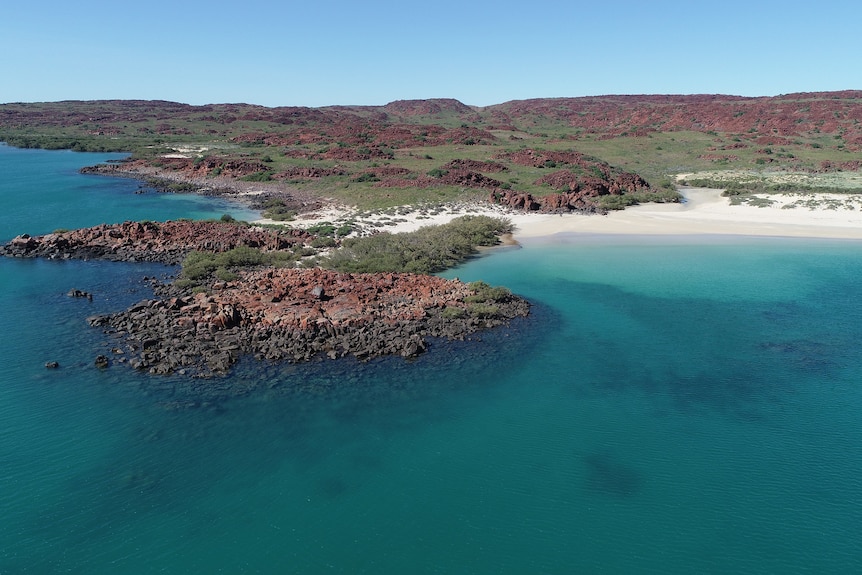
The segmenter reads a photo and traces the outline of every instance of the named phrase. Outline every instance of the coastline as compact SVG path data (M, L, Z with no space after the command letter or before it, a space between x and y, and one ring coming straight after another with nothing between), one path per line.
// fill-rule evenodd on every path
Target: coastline
M774 203L768 206L731 205L730 200L721 196L721 189L699 188L680 188L684 198L682 203L644 204L602 215L585 215L576 213L546 214L518 212L486 204L463 204L450 206L431 216L418 209L394 217L379 215L365 217L360 223L375 226L392 233L409 232L424 226L442 224L462 215L484 215L509 218L514 225L513 240L517 243L546 241L558 235L637 236L750 236L840 239L862 239L862 195L814 194L775 194L768 196ZM289 223L301 227L327 220L351 217L349 210L330 207L324 210L308 213ZM278 223L261 219L255 223ZM804 200L814 202L809 205L799 205Z
M483 215L508 218L514 225L512 241L518 243L540 241L560 234L597 235L686 236L722 235L844 239L862 239L862 194L811 193L762 194L755 197L770 205L756 206L743 204L732 205L730 199L721 195L722 189L687 187L678 188L684 199L679 203L646 203L601 215L576 213L543 213L519 211L481 201L465 202L435 206L410 206L365 214L355 208L308 196L282 186L223 179L208 181L170 174L135 163L93 167L90 173L146 179L153 178L201 186L199 193L218 196L251 209L260 209L262 200L273 195L292 199L300 213L290 222L258 218L250 223L282 225L303 228L326 222L353 222L362 235L383 231L392 233L411 232L424 226L444 224L462 215Z
M773 195L775 203L770 206L731 205L729 199L721 196L721 190L702 188L682 188L681 192L686 200L678 204L645 204L610 213L605 216L586 217L537 215L534 219L519 217L515 220L515 239L533 239L561 234L668 236L695 236L718 235L844 239L862 239L862 210L847 208L848 204L834 210L821 205L836 194L805 194L806 197L817 199L821 207L782 207L792 205L800 195Z

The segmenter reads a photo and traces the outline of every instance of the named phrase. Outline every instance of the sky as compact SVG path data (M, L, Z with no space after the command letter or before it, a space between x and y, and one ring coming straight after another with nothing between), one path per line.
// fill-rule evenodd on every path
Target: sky
M108 99L159 99L193 104L242 103L276 106L381 105L401 99L454 98L468 105L485 106L513 100L617 94L722 94L768 96L797 92L862 89L859 37L862 3L857 0L808 2L729 0L719 2L644 0L534 0L518 2L437 0L433 2L318 0L302 2L287 0L109 2L101 0L8 1L0 11L0 103Z

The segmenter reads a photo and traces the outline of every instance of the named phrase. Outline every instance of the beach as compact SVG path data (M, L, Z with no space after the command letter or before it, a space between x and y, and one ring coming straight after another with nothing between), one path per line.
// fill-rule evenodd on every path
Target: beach
M685 200L678 204L647 204L631 207L623 211L610 212L607 216L579 216L529 215L512 218L517 227L515 234L516 238L530 238L564 233L659 235L728 235L862 239L862 210L848 208L853 203L844 203L841 208L831 209L827 207L837 194L805 194L807 198L816 199L818 207L812 208L803 206L788 208L800 199L800 195L777 195L772 206L731 205L729 198L721 197L721 190L698 188L681 189Z
M487 204L465 204L436 209L436 213L418 209L408 213L355 217L358 223L392 233L409 232L427 225L443 224L461 215L484 215L509 218L514 225L515 241L530 240L562 234L619 235L725 235L851 239L862 239L862 196L842 194L813 193L764 195L759 197L773 201L771 205L760 207L746 204L732 205L730 199L721 195L721 190L705 188L680 188L684 200L679 203L654 203L635 206L603 215L526 213L509 210ZM298 227L310 226L323 221L336 221L354 217L349 210L328 207L325 211L304 214L289 224Z

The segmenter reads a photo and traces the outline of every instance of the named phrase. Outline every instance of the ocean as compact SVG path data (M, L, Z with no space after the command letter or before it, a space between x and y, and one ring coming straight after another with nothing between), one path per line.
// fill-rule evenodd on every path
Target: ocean
M206 381L142 375L119 363L99 371L92 360L112 347L109 337L84 322L88 315L116 310L151 296L145 277L167 277L174 269L152 264L0 259L0 574L301 573L862 573L862 242L736 237L630 237L561 235L491 252L443 275L507 286L534 303L530 318L462 342L435 341L419 359L329 360L296 365L241 361L231 375ZM0 239L133 219L252 217L248 212L215 199L154 193L133 180L80 175L78 168L123 156L0 147ZM93 293L93 302L65 295L73 287Z

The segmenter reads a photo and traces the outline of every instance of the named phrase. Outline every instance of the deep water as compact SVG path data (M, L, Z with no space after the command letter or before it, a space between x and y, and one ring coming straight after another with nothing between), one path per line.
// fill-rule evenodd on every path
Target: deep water
M231 376L214 380L150 377L117 363L100 372L92 359L110 348L109 338L83 321L86 316L121 308L150 295L144 278L169 274L164 266L0 259L0 573L513 573L850 573L862 571L862 302L862 242L756 238L608 238L563 236L494 252L445 275L505 285L536 303L529 319L461 343L436 342L418 360L322 361L300 366L242 362ZM132 219L217 217L233 208L206 198L136 193L138 182L77 174L77 168L120 156L0 148L0 242L18 235ZM72 287L94 293L93 302L65 296ZM59 361L59 370L45 369L45 361Z

